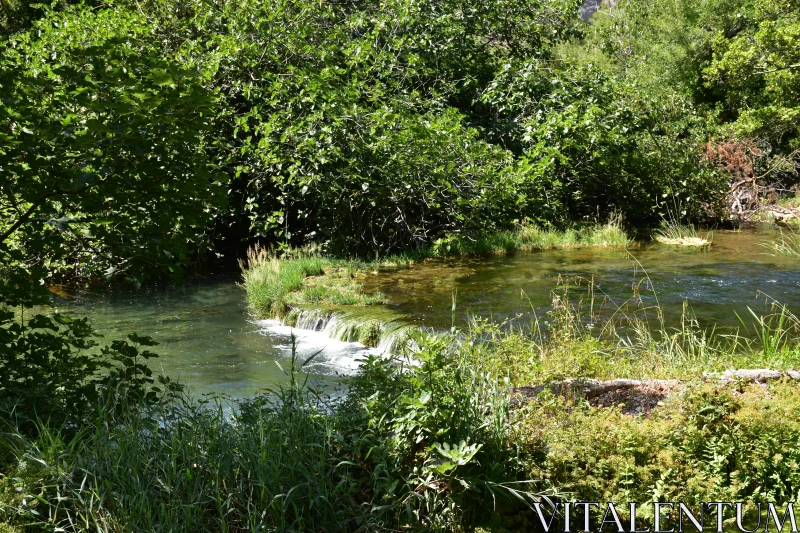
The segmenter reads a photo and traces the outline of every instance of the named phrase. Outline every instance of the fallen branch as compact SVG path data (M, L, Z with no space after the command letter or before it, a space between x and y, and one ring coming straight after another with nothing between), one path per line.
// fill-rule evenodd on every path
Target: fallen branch
M769 369L740 369L738 370L729 370L721 374L708 374L704 376L707 379L717 379L725 383L736 382L747 382L764 383L768 381L789 378L796 381L800 381L800 371L795 370L781 371Z
M600 381L591 379L575 380L570 379L545 385L535 386L523 386L514 388L513 391L527 399L534 399L547 388L555 394L561 396L582 396L588 399L613 391L631 389L645 385L675 387L681 383L677 380L644 380L618 379L607 381Z
M688 381L686 380L647 380L617 379L605 381L590 379L571 379L544 385L515 387L512 392L528 400L534 400L539 394L548 389L553 393L560 396L580 396L589 399L614 391L634 389L640 387L661 387L672 389ZM743 382L763 383L784 378L789 378L795 381L800 381L800 371L795 370L781 371L769 369L737 369L721 373L705 374L701 378L706 381L718 381L722 383Z

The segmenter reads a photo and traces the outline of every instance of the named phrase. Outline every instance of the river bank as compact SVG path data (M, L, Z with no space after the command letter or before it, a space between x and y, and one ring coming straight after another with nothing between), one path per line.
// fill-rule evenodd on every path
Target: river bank
M503 324L475 321L470 329L434 335L416 333L401 355L368 357L343 397L333 397L310 385L302 371L313 358L300 359L295 352L283 387L239 401L234 418L218 399L199 403L177 392L149 406L123 405L103 408L91 429L75 432L41 425L35 438L11 431L2 436L10 468L0 480L1 519L32 528L81 521L86 529L195 530L368 531L413 528L423 530L504 532L541 530L534 503L575 501L628 502L683 501L696 513L699 501L745 501L743 524L751 528L762 520L755 502L776 502L781 509L794 498L798 486L800 387L791 377L760 383L749 380L708 380L705 376L714 368L761 368L765 365L799 368L798 319L784 308L771 317L754 317L765 329L761 344L709 334L689 320L681 332L639 330L638 337L598 338L572 301L565 300L550 315L550 333L504 329ZM521 385L560 383L566 378L581 382L623 376L680 378L682 386L659 390L630 388L628 396L596 398L573 386L566 392L544 386L525 396ZM653 525L653 515L637 516L639 526ZM734 528L735 516L728 514L725 527Z
M125 297L106 309L95 300L95 315L126 331L146 319L177 335L164 340L166 368L190 364L210 386L234 383L227 375L259 380L258 368L280 362L285 374L253 391L245 387L223 400L220 394L165 393L157 404L105 406L89 430L55 429L41 423L35 436L9 429L2 438L6 470L0 480L0 521L31 528L82 521L86 529L259 530L369 531L405 528L457 531L537 531L540 523L532 504L548 501L648 502L767 501L784 504L796 494L800 441L798 383L791 377L800 366L800 321L791 311L800 270L792 257L772 255L766 244L781 234L766 231L716 232L712 246L699 250L644 243L626 248L592 247L463 258L433 258L406 266L396 264L348 271L345 261L319 257L265 258L263 264L279 277L286 260L305 276L284 302L300 294L304 305L283 315L293 326L250 318L243 290L231 281L156 296L154 305ZM191 363L175 349L191 338L183 350L215 358L209 350L221 338L245 342L225 349L252 362L243 366L224 357ZM728 370L774 369L774 380L709 379ZM307 299L317 288L354 298L332 310ZM412 341L369 351L364 344L379 344L388 324L402 325L393 332ZM342 392L331 392L331 378L319 372L321 362L350 375ZM337 359L334 337L352 339L367 330L373 334ZM270 340L267 330L279 334L283 348L274 353L260 351ZM746 525L759 523L758 507L749 502L744 509ZM757 286L770 287L786 299L765 301ZM596 395L592 384L616 384ZM652 524L652 515L636 516L641 525Z

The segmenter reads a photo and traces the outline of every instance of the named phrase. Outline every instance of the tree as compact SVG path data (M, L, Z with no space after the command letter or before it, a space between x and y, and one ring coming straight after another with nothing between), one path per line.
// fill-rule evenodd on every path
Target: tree
M15 261L30 266L48 266L51 272L72 269L72 274L87 277L123 273L137 279L143 273L168 269L177 275L190 254L202 249L209 221L224 198L221 178L211 173L204 145L214 109L214 95L201 84L198 74L164 58L145 21L128 11L76 9L46 18L36 24L36 31L16 35L2 44L0 91L0 211L0 245L6 254L16 249Z
M86 320L26 313L27 308L48 302L45 279L61 272L76 277L123 274L135 281L167 270L178 277L183 263L205 246L208 224L224 199L223 181L211 171L205 145L216 98L201 82L198 74L164 57L146 21L134 13L113 9L94 11L82 6L43 17L31 32L16 34L0 44L0 292L0 409L13 412L22 428L33 428L35 418L74 423L100 399L102 389L153 401L160 390L149 387L155 382L142 360L155 355L138 347L155 344L148 338L130 335L128 341L116 341L101 351Z

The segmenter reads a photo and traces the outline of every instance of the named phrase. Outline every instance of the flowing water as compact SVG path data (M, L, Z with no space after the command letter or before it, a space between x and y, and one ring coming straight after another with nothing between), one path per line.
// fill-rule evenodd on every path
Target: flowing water
M59 298L55 306L59 312L80 316L88 316L93 326L104 337L96 340L102 345L133 332L152 337L160 344L150 349L160 355L152 365L154 370L179 379L198 394L213 393L242 397L284 383L291 364L292 333L296 338L298 359L305 360L315 353L320 352L306 369L311 380L323 380L327 384L340 382L342 375L352 374L357 368L358 361L367 351L364 346L328 338L323 333L298 330L284 326L275 321L256 321L249 316L244 291L234 276L188 282L184 285L135 290L120 290L105 294L82 293L71 299Z
M431 261L419 266L385 272L370 279L366 286L369 290L382 290L392 303L390 307L412 318L415 323L443 329L451 325L451 302L455 292L458 316L473 315L499 320L513 319L531 322L535 315L542 319L551 308L554 293L561 296L568 282L572 287L569 292L572 302L582 298L587 310L591 280L597 307L606 298L606 308L612 310L638 293L642 306L660 305L670 324L680 317L684 302L688 303L701 325L734 328L742 325L737 316L749 315L747 307L762 313L766 310L765 301L771 298L800 312L800 259L772 254L761 244L781 237L777 231L762 228L740 231L718 231L714 233L712 246L704 248L676 247L650 242L636 244L628 249L592 248L561 250L485 258Z
M456 298L456 322L461 327L470 316L530 323L537 317L546 318L554 293L561 294L567 281L581 284L570 289L570 299L588 302L590 285L598 305L605 299L608 310L638 294L643 306L659 303L669 323L675 324L686 301L704 327L741 328L737 313L749 324L747 308L765 312L765 295L800 311L800 259L772 255L760 243L780 237L775 230L761 228L741 231L717 231L709 249L686 249L651 243L640 243L627 250L595 248L528 253L482 258L432 260L406 268L387 269L366 279L365 289L383 291L392 303L378 310L360 309L351 320L394 319L394 323L445 329L450 327L453 294ZM361 345L332 338L349 338L346 317L327 317L311 313L297 323L314 330L291 328L269 321L256 321L248 316L243 290L233 277L187 283L183 286L96 295L86 294L56 303L60 311L89 316L95 327L110 341L132 331L158 340L156 368L189 384L196 391L243 396L285 381L281 367L288 368L291 351L291 332L296 334L300 359L322 350L308 368L311 378L334 384L357 369L359 360L371 352Z

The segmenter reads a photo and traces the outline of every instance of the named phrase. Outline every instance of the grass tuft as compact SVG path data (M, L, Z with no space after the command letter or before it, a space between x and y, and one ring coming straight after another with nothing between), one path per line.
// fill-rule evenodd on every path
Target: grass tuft
M779 255L794 257L800 257L800 231L795 231L789 230L785 233L781 228L780 232L781 236L779 241L773 241L762 243L761 245L773 252Z
M521 224L516 230L488 234L475 239L453 235L440 239L433 244L432 256L487 255L520 251L536 251L594 246L624 248L631 243L622 226L621 216L615 215L606 223L561 230L541 227L530 224Z
M249 305L257 316L284 319L292 307L306 305L331 306L373 305L386 302L384 297L381 293L369 294L364 293L358 279L363 270L357 263L322 257L315 252L303 253L296 251L281 257L265 249L257 247L249 250L247 264L242 264L243 282Z
M699 236L693 224L682 224L675 220L663 220L660 228L653 233L653 238L659 243L676 246L701 247L710 245L713 239L713 235L710 231L704 236Z

